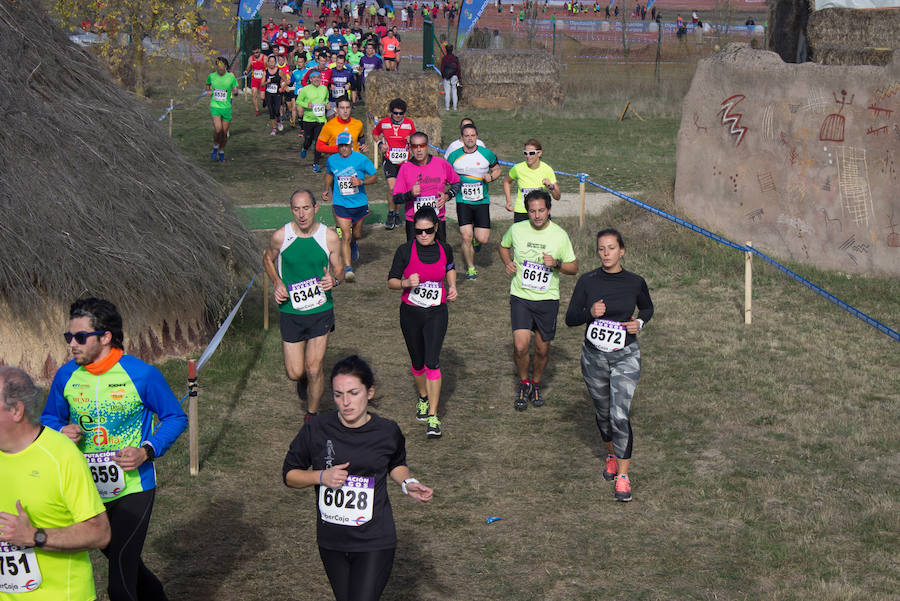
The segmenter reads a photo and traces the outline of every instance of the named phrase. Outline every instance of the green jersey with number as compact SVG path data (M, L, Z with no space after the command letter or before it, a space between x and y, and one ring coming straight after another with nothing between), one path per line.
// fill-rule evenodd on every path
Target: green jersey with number
M522 221L511 226L504 235L500 243L503 247L512 249L512 255L518 269L511 282L510 294L526 300L556 300L560 299L558 270L554 267L544 267L543 252L564 263L574 261L576 256L568 235L563 228L551 221L541 230L534 229L530 221Z
M536 169L531 169L528 165L526 160L512 167L509 172L509 177L517 182L516 196L514 200L514 212L519 213L527 213L527 209L524 204L524 198L530 190L538 189L547 190L543 183L543 179L547 179L554 184L557 182L555 174L552 168L545 163L541 162Z
M307 122L317 122L326 123L326 109L329 95L329 91L327 87L323 85L317 86L310 84L301 88L297 96L297 105L304 108L302 121ZM306 107L310 104L310 108Z
M219 75L218 72L213 72L208 77L205 83L211 87L211 93L210 108L226 109L231 108L232 91L239 85L233 73L227 72L223 75Z
M288 300L278 306L280 311L299 315L309 315L325 311L333 308L331 291L324 292L310 280L320 280L329 266L330 255L327 245L326 236L328 228L319 222L317 232L309 237L300 237L295 234L292 223L286 223L284 230L284 239L278 256L277 267L280 278L288 290Z
M484 182L484 178L490 171L493 165L499 163L496 156L491 150L477 145L475 150L470 153L465 152L464 146L459 148L449 154L447 158L460 178L461 184L460 190L456 196L456 202L461 203L478 205L489 204L488 184Z

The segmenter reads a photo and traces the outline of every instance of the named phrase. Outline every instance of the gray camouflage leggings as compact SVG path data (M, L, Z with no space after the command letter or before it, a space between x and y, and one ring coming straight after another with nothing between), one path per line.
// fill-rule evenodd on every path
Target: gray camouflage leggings
M582 372L589 393L594 403L596 422L604 442L612 441L615 455L618 459L630 459L632 451L632 431L629 418L631 401L640 376L641 362L640 351L636 341L621 350L605 353L595 349L587 344L583 345L581 364Z

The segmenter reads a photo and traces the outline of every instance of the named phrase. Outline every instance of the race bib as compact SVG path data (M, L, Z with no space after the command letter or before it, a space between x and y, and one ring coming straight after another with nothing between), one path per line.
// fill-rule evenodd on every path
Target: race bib
M262 43L261 41L261 50L265 50L269 49L269 45L267 42L263 41Z
M524 203L526 196L531 192L535 190L539 190L543 188L524 188L522 189L521 190L521 195L523 203Z
M340 43L336 42L332 42L334 43L331 43L331 50L336 52L339 51L340 47Z
M397 48L396 47L394 44L388 44L387 46L387 50L392 52L393 51Z
M319 117L325 116L326 112L326 108L325 104L318 103L318 104L311 104L312 111L314 116Z
M358 188L352 184L352 176L337 176L338 189L341 195L354 195L358 193Z
M124 470L115 463L114 458L117 452L113 451L102 452L86 453L84 455L89 467L96 487L99 493L102 498L109 498L114 497L121 493L125 486L125 481Z
M421 208L425 206L429 206L433 207L438 212L438 196L434 195L430 196L416 197L414 203L414 212L416 212Z
M298 311L307 311L322 305L327 301L326 296L319 286L318 278L312 278L298 283L291 284L289 288L289 297L293 308Z
M268 84L266 87L266 92L269 93L273 94L277 93L278 89L278 88L277 84L271 83L273 84Z
M213 101L223 102L227 101L227 90L221 89L214 89L212 97Z
M552 268L548 267L542 263L537 263L526 260L523 263L522 277L521 284L523 288L540 292L544 292L548 290L552 274Z
M323 485L319 487L319 497L318 506L322 520L329 523L348 526L359 526L370 521L373 516L374 492L375 481L374 477L348 476L346 483L341 488L333 489Z
M345 88L343 87L335 86L333 90L333 94L336 98L344 95L345 93Z
M440 282L426 281L419 284L411 289L408 297L411 303L424 308L436 306L441 303L442 291L442 286Z
M624 324L619 322L599 319L595 319L588 327L586 331L586 340L599 350L605 352L610 352L619 350L625 347L625 343L627 331Z
M24 593L36 590L43 582L35 552L33 547L21 547L2 542L0 546L0 591L8 593Z
M462 199L465 201L478 201L484 199L483 190L483 186L481 182L476 183L462 183L461 189Z
M409 153L406 148L393 148L389 150L388 159L394 164L402 164L408 160Z
M368 74L376 68L372 65L366 64L364 67L364 76L368 75Z
M263 78L263 75L264 71L260 69L256 69L252 71L252 79L256 79L258 80Z

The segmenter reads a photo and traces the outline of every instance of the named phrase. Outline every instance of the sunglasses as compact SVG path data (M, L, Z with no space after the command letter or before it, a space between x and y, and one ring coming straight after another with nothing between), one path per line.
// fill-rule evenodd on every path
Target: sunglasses
M436 226L430 226L432 227L421 229L423 228L414 228L415 232L415 235L430 234L434 234L436 230Z
M403 115L406 113L403 111L392 111L392 114L398 116Z
M427 148L427 143L424 143L420 144L410 144L410 148L416 149Z
M84 345L89 337L94 335L101 336L107 332L105 331L81 332L74 333L66 332L63 335L65 340L68 345L74 339L78 345Z
M537 150L524 150L522 155L528 156L532 156L537 154L541 151Z

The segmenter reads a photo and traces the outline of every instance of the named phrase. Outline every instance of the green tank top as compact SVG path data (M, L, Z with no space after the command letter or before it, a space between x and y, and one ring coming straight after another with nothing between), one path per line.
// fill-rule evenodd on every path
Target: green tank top
M284 239L278 257L278 273L288 292L288 300L278 306L280 311L299 315L309 315L333 309L332 295L330 291L325 292L320 289L318 282L324 275L324 271L328 268L330 255L326 240L327 227L320 223L316 232L310 237L299 237L295 234L291 223L286 223L284 230Z

